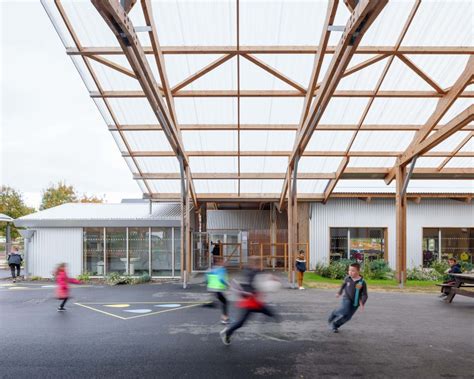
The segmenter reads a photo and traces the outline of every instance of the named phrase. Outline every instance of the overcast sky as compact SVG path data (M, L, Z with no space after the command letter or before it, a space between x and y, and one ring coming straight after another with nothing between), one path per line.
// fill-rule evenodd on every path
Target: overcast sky
M27 203L38 208L41 198L41 191L51 183L63 180L75 187L80 194L105 196L108 202L118 202L123 197L141 197L141 193L95 105L91 99L80 77L39 1L14 1L0 0L0 86L1 90L0 127L0 184L10 186L22 192Z

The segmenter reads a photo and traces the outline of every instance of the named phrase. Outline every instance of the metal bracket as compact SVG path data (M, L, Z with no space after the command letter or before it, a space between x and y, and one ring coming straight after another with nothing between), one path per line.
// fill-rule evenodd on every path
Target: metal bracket
M344 32L345 28L345 26L343 25L328 25L327 31L333 32Z
M412 160L411 162L409 171L406 176L404 182L401 194L402 198L405 196L409 182L413 172L418 156L416 155L415 155Z
M141 32L150 32L152 31L152 27L150 26L135 26L134 29L134 31L138 33Z

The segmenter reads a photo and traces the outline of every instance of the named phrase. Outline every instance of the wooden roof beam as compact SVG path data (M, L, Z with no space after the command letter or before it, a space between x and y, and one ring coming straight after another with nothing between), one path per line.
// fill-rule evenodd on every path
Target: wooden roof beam
M336 50L315 98L313 101L308 115L301 124L289 162L287 172L293 167L295 159L303 153L307 144L308 143L315 128L322 116L334 92L357 48L363 36L370 26L380 13L387 3L387 0L374 1L364 0L358 4L347 23ZM287 180L285 182L281 192L279 208L282 208L288 186Z
M407 153L422 142L430 133L446 113L454 102L469 84L474 76L474 54L469 59L464 70L455 83L443 97L439 101L434 111L425 124L415 135L412 141L406 150ZM385 179L385 181L388 185L394 179L399 163L396 163Z
M459 152L470 140L470 139L474 137L474 132L471 131L458 145L449 157L448 157L439 165L437 169L440 170L444 168L449 162L453 157L458 156L463 153L459 153Z
M163 54L177 55L186 54L268 54L316 54L318 50L318 46L244 46L240 45L238 51L236 46L161 46ZM474 54L474 47L470 46L401 46L397 52L394 46L362 46L357 49L356 54L379 54L396 55L400 54L419 55L430 55L434 54L439 55L470 55ZM68 55L122 55L123 51L118 47L70 47L65 49ZM327 46L326 53L332 54L336 52L337 46ZM145 54L153 54L153 50L151 46L143 47Z
M401 54L397 57L403 62L410 68L419 76L433 88L434 88L436 92L442 95L446 92L430 77L420 68L413 62L403 54Z
M136 76L159 122L162 126L166 136L173 150L177 156L181 156L186 165L190 165L186 156L180 134L178 129L171 114L172 109L168 109L165 104L153 74L135 31L133 24L117 1L111 0L91 0L94 6L105 21L116 37ZM197 198L195 192L191 190L193 201L197 207Z
M326 187L325 191L324 192L324 198L323 203L326 203L336 186L339 180L342 176L349 162L349 157L345 157L340 163L336 173L335 178L330 181Z

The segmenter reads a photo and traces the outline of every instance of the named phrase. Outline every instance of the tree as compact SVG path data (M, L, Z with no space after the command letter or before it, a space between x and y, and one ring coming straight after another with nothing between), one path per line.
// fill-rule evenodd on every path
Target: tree
M104 201L104 199L93 195L89 197L87 194L83 194L82 198L78 201L81 203L103 203Z
M67 186L65 182L58 182L56 186L51 184L50 187L43 191L42 201L40 206L40 210L44 210L53 207L63 204L73 202L77 202L77 196L75 190L72 186Z
M0 186L0 212L9 216L15 219L32 213L36 210L35 209L27 206L26 205L23 200L21 193L10 187L6 186ZM12 224L12 230L11 234L14 239L20 235L17 230ZM0 227L0 234L5 235L6 224L2 223Z

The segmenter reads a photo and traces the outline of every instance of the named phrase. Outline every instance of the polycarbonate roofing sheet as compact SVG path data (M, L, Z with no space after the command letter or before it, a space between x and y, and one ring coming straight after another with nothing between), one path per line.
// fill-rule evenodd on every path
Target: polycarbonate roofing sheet
M239 33L237 37L237 2L233 0L153 0L151 4L159 42L162 47L189 48L188 52L164 53L165 71L172 91L178 126L185 125L180 132L185 151L206 152L205 156L188 156L191 174L257 174L286 173L289 159L281 152L291 152L294 147L304 103L304 94L294 87L308 88L316 54L308 49L301 54L290 50L318 46L328 7L328 1L290 0L239 0ZM334 126L334 130L320 130L316 127L306 147L305 152L351 152L386 152L393 156L350 156L348 168L392 168L396 161L394 154L402 154L417 134L413 130L395 131L396 126L423 125L433 113L440 99L431 85L396 55L380 87L386 97L371 97L389 60L390 53L385 52L386 58L342 78L318 124ZM158 129L158 120L147 99L129 91L142 91L139 81L129 75L133 70L124 54L95 53L96 59L108 61L108 66L88 57L70 55L88 90L92 92L111 91L110 99L93 98L107 126L117 124L111 134L121 152L173 152L164 132ZM404 55L445 92L454 84L465 68L469 54L443 54L428 52L434 46L474 48L474 36L470 32L474 15L474 6L470 0L448 1L422 0L402 42L401 47L426 47L423 54L408 53ZM64 0L42 0L64 45L69 48L120 48L117 39L90 1ZM349 62L348 69L375 57L381 51L360 51L368 47L394 48L415 5L415 0L390 0L365 34L356 53ZM281 193L283 180L199 179L194 181L197 194ZM137 156L124 158L131 171L147 174L179 173L177 157ZM177 91L175 87L217 60L226 56L227 52L203 52L201 47L222 46L231 54L237 53L237 40L241 49L251 46L286 47L284 54L256 52L237 54ZM301 174L336 173L343 157L320 157L302 156L298 167ZM387 187L383 181L340 180L335 192L395 191L393 185ZM142 191L156 193L180 193L180 180L155 180L136 180ZM432 150L451 156L473 131L466 130L457 132ZM450 159L445 168L472 168L473 139L459 150L464 155ZM298 180L298 193L323 194L329 180L306 180ZM473 104L472 98L458 98L439 123L445 124ZM136 28L146 26L141 2L137 1L128 15ZM416 168L435 168L445 162L445 157L418 157ZM345 26L350 16L349 9L340 0L333 25ZM323 58L317 82L322 83L333 57L330 50ZM163 88L154 54L147 54L146 58L157 84ZM441 189L451 182L454 189L463 187L468 181L437 181L431 189ZM76 45L60 14L61 4L80 46ZM330 33L328 46L336 46L344 32L334 31ZM139 40L147 49L151 49L149 33L137 32ZM403 97L413 91L427 91L427 97ZM249 152L260 151L278 156L244 156ZM249 54L266 66L266 70L245 58ZM363 130L371 124L388 130ZM219 156L218 151L232 152L237 156ZM289 84L277 77L281 74L294 84ZM235 96L238 90L248 92L239 98ZM340 130L354 127L362 124L361 130ZM464 91L474 91L471 84ZM99 87L94 83L93 76L99 81ZM112 91L124 91L119 96Z
M288 157L273 157L262 156L258 157L240 157L240 171L243 173L285 173L288 162Z
M246 193L267 194L279 194L284 182L283 180L267 179L261 179L257 180L240 180L240 187L241 193Z

